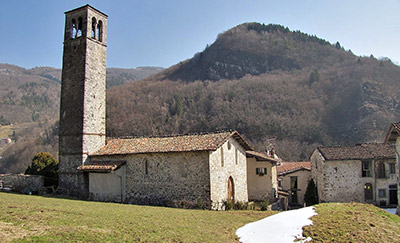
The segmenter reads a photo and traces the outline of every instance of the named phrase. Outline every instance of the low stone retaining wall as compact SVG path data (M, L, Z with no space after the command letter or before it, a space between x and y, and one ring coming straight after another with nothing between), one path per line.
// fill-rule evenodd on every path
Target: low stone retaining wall
M0 174L0 190L5 191L10 191L24 193L40 193L45 191L44 184L44 177L42 176L36 175L14 174Z

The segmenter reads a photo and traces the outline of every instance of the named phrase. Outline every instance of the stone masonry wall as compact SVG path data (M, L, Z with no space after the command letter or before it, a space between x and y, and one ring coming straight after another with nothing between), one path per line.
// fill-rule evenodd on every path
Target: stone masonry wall
M167 205L174 201L188 201L195 205L199 201L206 203L210 201L210 179L209 174L208 151L202 152L157 153L147 154L126 155L104 156L99 156L91 159L94 161L108 161L112 160L119 161L126 161L126 183L123 201L127 203L138 204L161 205Z
M223 208L223 202L228 200L228 181L229 177L233 177L234 187L234 197L236 202L248 202L247 173L246 156L245 151L235 139L231 138L223 144L220 148L215 151L210 152L210 174L211 194L212 208L218 210ZM223 166L221 160L221 148L223 153ZM230 150L228 147L228 142L230 143ZM237 154L237 161L236 158L236 152Z
M44 184L44 180L43 176L36 175L14 174L0 174L0 190L13 191L22 193L35 192L43 192L45 191Z

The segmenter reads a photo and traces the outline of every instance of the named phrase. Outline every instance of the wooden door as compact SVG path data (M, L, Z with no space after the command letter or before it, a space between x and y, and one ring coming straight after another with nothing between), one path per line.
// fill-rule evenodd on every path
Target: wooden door
M236 200L234 198L234 185L233 178L231 177L229 177L228 182L228 200L232 201Z
M393 185L389 185L389 204L396 205L398 204L398 200L397 196L398 198L397 184Z

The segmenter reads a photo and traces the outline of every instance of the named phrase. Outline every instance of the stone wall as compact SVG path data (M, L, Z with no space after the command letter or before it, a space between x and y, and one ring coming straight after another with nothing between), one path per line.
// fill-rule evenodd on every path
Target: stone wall
M138 204L161 205L168 205L176 201L187 201L195 205L199 201L206 203L210 201L210 187L209 164L208 160L209 152L203 151L201 152L158 153L145 154L127 155L101 156L93 157L91 161L126 161L126 177L125 188L122 189L124 194L123 201L127 203Z
M318 189L318 193L320 202L352 202L350 201L372 203L380 205L382 200L388 203L389 197L389 185L395 184L396 182L397 175L389 173L389 164L395 162L389 159L385 160L371 160L371 177L362 177L362 164L361 160L326 161L316 149L311 157L312 165L312 177L314 180ZM366 201L365 199L364 186L368 183L372 184L373 194L373 199ZM377 178L378 164L379 162L384 162L387 178ZM386 197L379 197L379 189L386 189ZM398 170L398 165L395 169Z
M23 193L38 193L45 192L44 184L44 180L43 176L36 175L14 174L0 174L0 190L11 191Z
M291 184L291 178L289 177L297 177L297 183L298 191L297 189L298 204L303 205L304 203L304 196L308 183L311 178L311 171L302 169L282 176L279 176L279 178L282 182L282 189L289 192L289 202L290 204L291 187L290 182Z
M277 189L277 183L276 164L266 161L257 161L255 157L247 158L247 177L248 195L248 199L251 200L262 201L267 199L271 201L276 197ZM267 168L267 174L261 176L256 174L256 168Z
M223 144L220 148L215 151L210 152L209 159L210 157L210 168L209 166L210 175L211 193L212 209L223 209L223 202L228 200L228 181L230 177L232 177L234 186L234 198L235 202L248 202L247 174L246 155L245 151L235 139L231 138Z

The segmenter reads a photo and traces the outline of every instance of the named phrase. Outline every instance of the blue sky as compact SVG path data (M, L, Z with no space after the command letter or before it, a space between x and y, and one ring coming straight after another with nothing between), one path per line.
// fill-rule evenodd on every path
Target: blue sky
M89 4L108 15L108 32L107 67L133 68L139 66L158 66L167 67L192 57L195 53L203 50L207 44L212 44L219 34L239 24L246 22L253 22L281 24L290 28L314 35L334 43L338 40L346 49L350 49L357 55L373 55L377 57L388 57L396 63L400 63L400 0L354 0L348 1L300 0L224 0L132 0L128 1L116 0L112 1L100 0L81 1L77 0L60 1L50 0L0 0L0 63L9 63L28 68L39 66L61 67L64 20L64 12L86 4Z

